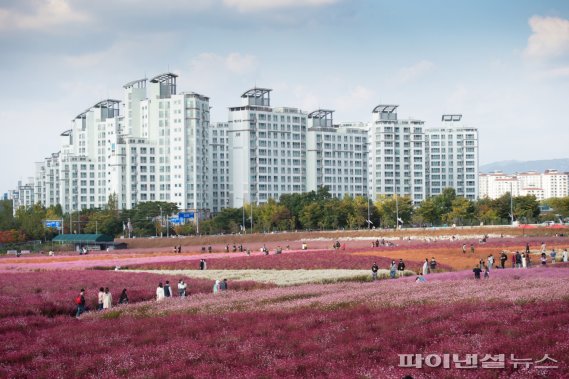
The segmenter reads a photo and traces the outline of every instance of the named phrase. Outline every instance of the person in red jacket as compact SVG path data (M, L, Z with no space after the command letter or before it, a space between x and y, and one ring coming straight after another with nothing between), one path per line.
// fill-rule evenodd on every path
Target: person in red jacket
M515 268L516 264L516 253L514 252L512 252L512 268Z

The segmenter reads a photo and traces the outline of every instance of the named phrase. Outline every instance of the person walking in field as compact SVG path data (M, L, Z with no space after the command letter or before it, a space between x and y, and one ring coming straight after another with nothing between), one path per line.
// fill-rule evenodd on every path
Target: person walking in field
M395 279L396 277L397 269L397 265L395 261L396 260L392 260L390 267L390 277L391 279Z
M173 293L171 288L170 285L169 281L167 280L165 283L164 287L163 285L164 295L166 298L173 297Z
M103 309L104 295L104 288L102 287L100 287L98 294L98 303L97 310L101 310Z
M432 273L436 269L437 263L434 257L432 257L430 263L430 270Z
M121 293L120 297L119 298L119 304L128 304L128 299L127 290L128 289L124 288Z
M104 291L103 304L103 309L110 309L112 306L112 295L108 287L106 287Z
M219 280L216 280L213 286L213 293L214 295L218 293L219 292L220 282Z
M540 251L541 253L545 253L546 251L546 245L543 241L541 244L541 249Z
M500 264L502 269L506 268L505 267L505 263L507 260L508 259L506 254L503 250L500 255Z
M398 263L397 269L399 273L399 276L402 277L406 266L402 259L400 259Z
M472 243L471 242L470 249L471 253L474 254L475 250L474 244Z
M542 252L541 254L541 258L540 258L542 266L545 266L547 262L547 258L545 252Z
M473 269L475 279L479 279L481 278L480 273L481 275L482 270L481 270L479 265L476 265Z
M180 279L178 283L178 289L179 297L183 298L184 297L186 296L186 289L187 285L186 284L183 280L184 279Z
M550 253L550 257L551 257L552 264L555 264L556 262L556 256L557 254L554 248L553 248Z
M567 263L569 259L569 255L567 250L566 247L563 251L562 255L562 259L564 263Z
M516 253L514 252L512 252L512 268L515 268L516 262Z
M523 254L522 252L522 268L527 268L527 259L525 251Z
M85 312L85 299L84 294L85 296L85 290L83 289L81 289L80 293L75 300L77 307L76 314L76 318L79 319L81 314Z
M164 288L162 282L160 282L156 290L156 297L157 301L161 301L164 300L165 296L164 292Z
M462 252L463 254L466 253L466 245L467 244L463 243L462 248Z
M517 252L516 250L516 268L521 268L522 266L522 257L518 250Z
M428 258L426 258L422 268L422 273L424 276L429 274L429 262Z
M372 279L373 281L377 280L377 274L379 269L378 265L374 262L371 268L372 274Z
M489 270L490 272L489 266L485 265L484 266L484 278L487 279L489 278Z
M223 291L227 291L228 289L228 283L226 277L225 280L224 278L222 282L221 280L219 287L220 285L220 290Z
M205 266L205 262L204 259L201 259L199 264L199 268L200 270L204 270Z
M487 265L489 270L493 267L494 263L494 258L492 254L490 254L487 259Z

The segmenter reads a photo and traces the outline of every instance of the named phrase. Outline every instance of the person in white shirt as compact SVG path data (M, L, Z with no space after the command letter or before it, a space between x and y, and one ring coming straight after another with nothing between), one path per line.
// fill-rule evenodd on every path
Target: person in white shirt
M564 249L562 255L563 262L568 262L569 258L568 252L567 249Z
M164 294L164 290L162 282L160 282L156 290L156 297L157 301L161 301L164 300L165 296Z
M103 309L110 309L112 306L112 296L108 287L104 289L103 304Z
M180 279L178 283L178 289L179 297L184 297L186 296L186 292L187 284L182 280L184 279Z
M104 289L102 286L99 290L98 295L98 305L97 309L100 310L104 309L103 308L104 298Z

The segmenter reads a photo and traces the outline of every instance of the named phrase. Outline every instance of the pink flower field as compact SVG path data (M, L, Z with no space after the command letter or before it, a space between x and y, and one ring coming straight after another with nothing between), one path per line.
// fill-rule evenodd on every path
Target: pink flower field
M119 262L132 268L175 269L197 269L200 258L207 258L209 269L279 269L285 276L288 269L369 269L374 260L385 269L391 257L398 260L401 251L417 251L415 256L456 247L456 242L402 241L400 248L377 248L382 256L368 256L368 250L286 252L280 255L215 254L131 256L124 259L101 254L95 259L50 261L42 257L28 264L9 261L0 275L0 377L4 378L252 378L292 378L323 377L346 378L401 378L407 375L420 378L569 378L569 265L560 263L529 269L491 270L489 279L475 280L471 270L444 272L427 275L425 283L416 283L414 277L368 282L299 285L283 287L253 282L231 282L229 291L212 294L212 281L185 278L191 297L158 302L154 300L157 282L168 280L175 286L179 278L162 274L136 273L126 271L92 270L93 266L112 267ZM115 304L123 287L128 289L130 303L101 312L87 312L78 320L72 317L75 308L74 299L81 287L85 288L88 308L96 308L97 289L102 286L111 288ZM522 238L502 238L503 246L526 246ZM421 263L403 257L408 268L417 269ZM474 368L459 368L466 361ZM422 359L410 361L415 354L421 354Z
M91 309L96 309L97 303L97 295L99 287L109 287L116 305L122 289L127 288L130 304L154 299L156 288L159 282L169 280L177 298L177 283L180 277L170 277L162 275L142 273L130 273L107 271L73 271L59 271L16 273L1 273L0 278L0 317L39 315L51 317L59 315L69 315L74 314L75 309L74 299L83 287L86 291L86 306ZM183 278L188 286L187 291L192 294L212 292L213 282L208 280ZM231 289L239 291L273 287L269 284L239 281L231 283Z
M241 256L232 258L217 257L207 260L207 267L214 270L227 269L270 269L281 270L304 269L371 269L372 264L376 262L380 268L389 269L392 259L398 261L402 257L394 253L392 258L363 256L365 255L354 255L340 251L332 251L310 251L288 252L277 255L272 254L268 255ZM186 260L155 263L128 265L128 269L153 270L178 270L199 269L199 261L190 261ZM405 260L406 268L417 271L422 266L422 262ZM449 270L449 266L439 265L439 270Z

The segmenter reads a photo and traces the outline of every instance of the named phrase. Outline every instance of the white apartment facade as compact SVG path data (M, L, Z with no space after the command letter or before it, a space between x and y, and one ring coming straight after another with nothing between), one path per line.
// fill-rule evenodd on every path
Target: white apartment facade
M372 112L372 121L369 127L369 148L368 191L371 198L375 200L380 195L395 196L409 196L415 205L427 198L426 167L426 140L424 130L424 122L416 119L399 120L397 114L398 105L377 105Z
M477 199L479 190L478 179L479 156L478 129L464 126L462 122L462 115L454 114L442 116L440 127L426 129L428 165L426 174L429 196L435 196L441 194L444 189L448 187L454 188L457 195L472 200Z
M229 179L229 139L228 135L229 123L217 122L219 123L211 123L209 135L209 151L210 173L211 210L214 214L229 206L229 188L230 184Z
M569 173L552 170L547 170L543 173L539 173L534 171L524 172L514 175L509 175L501 172L497 172L486 174L482 172L479 176L479 185L480 197L494 199L498 198L511 191L514 196L522 196L531 195L535 196L537 200L542 200L550 198L564 197L569 196Z
M345 123L334 125L332 115L333 111L320 109L308 114L308 125L306 143L306 191L315 191L325 186L333 197L340 198L346 195L353 197L358 196L367 196L367 168L368 164L367 125L363 123Z
M125 102L109 99L101 101L78 115L72 122L72 128L61 135L61 151L52 155L36 165L35 189L39 200L46 206L61 204L64 212L105 207L111 194L117 195L119 209L129 209L144 201L168 201L176 203L181 210L210 210L209 179L209 97L191 92L176 93L176 74L166 73L153 78L133 81L124 86Z
M246 203L261 204L265 203L271 198L278 200L281 195L306 192L306 140L307 114L298 109L289 107L275 108L270 107L270 88L254 88L242 93L242 106L229 107L228 130L229 154L230 206L238 208Z

